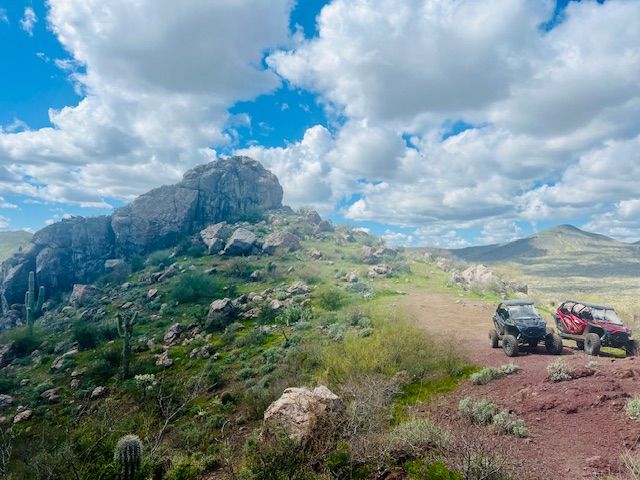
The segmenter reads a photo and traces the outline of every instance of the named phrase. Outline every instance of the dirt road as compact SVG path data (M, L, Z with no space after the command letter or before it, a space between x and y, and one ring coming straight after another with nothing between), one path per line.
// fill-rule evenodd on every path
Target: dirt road
M487 398L515 413L524 420L529 429L529 437L524 439L508 437L498 441L508 442L510 448L536 470L528 472L546 479L580 479L603 478L609 475L622 479L624 470L620 457L629 450L633 455L640 440L640 422L628 420L623 410L627 399L640 393L640 358L619 359L588 356L577 350L572 342L565 342L563 357L572 370L586 376L565 382L553 383L547 380L546 366L558 357L546 353L543 344L533 353L523 348L520 356L512 360L523 370L518 373L479 387L466 381L455 391L437 400L437 408L454 422L463 422L458 418L457 405L460 398L469 395L479 398ZM491 349L487 337L495 305L467 300L445 293L427 293L417 290L410 292L399 301L399 306L424 329L435 335L445 335L456 338L461 348L475 364L483 366L498 366L512 361L499 349ZM599 363L593 370L584 366L593 359ZM501 436L487 428L487 435L496 437Z

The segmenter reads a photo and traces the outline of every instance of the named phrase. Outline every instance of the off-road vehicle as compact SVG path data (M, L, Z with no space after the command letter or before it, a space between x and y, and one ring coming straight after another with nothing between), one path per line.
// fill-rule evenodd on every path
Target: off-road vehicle
M498 348L500 341L505 354L510 357L517 357L521 345L525 345L534 351L540 342L544 341L547 352L553 354L561 354L563 349L562 338L547 327L546 322L538 313L532 301L524 300L509 300L499 304L493 317L494 328L489 333L490 344L492 348Z
M637 342L631 338L631 329L625 326L613 307L578 301L568 300L559 305L554 315L557 330L562 338L574 340L578 348L590 355L598 355L602 346L614 347L624 349L628 355L635 355L637 351Z

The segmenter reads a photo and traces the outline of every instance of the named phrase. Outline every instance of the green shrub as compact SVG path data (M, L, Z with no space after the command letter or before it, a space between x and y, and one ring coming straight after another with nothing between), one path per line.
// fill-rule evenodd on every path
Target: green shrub
M80 350L87 350L95 348L100 343L100 334L95 326L82 321L78 321L73 325L72 337L75 342L77 342Z
M18 387L20 382L15 375L9 372L7 372L0 376L0 394L6 394L10 393Z
M389 433L387 443L395 456L401 458L415 458L422 455L427 451L444 451L447 447L449 440L448 435L440 427L430 420L425 418L415 418L398 425Z
M291 439L285 434L274 435L269 441L262 442L255 436L248 439L245 445L245 453L246 465L242 477L247 480L277 480L281 479L294 480L308 480L314 477L312 470L306 463L303 450L299 448L295 441Z
M210 276L203 273L195 272L180 275L172 286L171 293L171 297L176 301L180 303L193 303L201 301L209 301L214 298L220 298L230 293L224 291L224 285Z
M194 454L192 455L180 455L172 459L171 466L166 476L166 480L194 480L200 478L203 473L210 469L216 468L219 464L218 458L211 456L205 456L201 454Z
M567 381L571 379L567 365L563 359L559 358L554 361L547 366L548 375L550 380L554 382Z
M494 403L484 399L480 400L476 400L471 397L465 397L459 401L459 411L464 418L472 423L479 425L486 425L493 424L500 432L520 437L526 437L529 431L523 421L516 416L510 413L505 409L501 409Z
M27 326L16 328L5 333L0 343L4 344L13 343L13 349L17 358L21 358L29 355L38 348L38 347L42 342L43 337L41 331L34 329L32 333Z
M640 397L636 397L629 399L626 403L625 408L625 412L628 417L633 420L640 420Z
M155 267L159 269L163 269L167 267L173 263L173 259L169 250L162 250L151 253L148 257L146 261L146 265L151 267Z
M301 321L309 321L312 317L312 313L310 308L306 308L299 305L292 305L285 308L277 315L276 319L277 323L283 324L289 326Z
M348 302L348 296L344 290L334 287L323 287L317 289L314 293L320 307L326 310L333 311L339 310L341 308Z
M473 373L470 378L472 383L478 385L483 385L487 384L495 379L501 378L507 375L518 372L521 369L516 365L512 363L510 364L505 364L498 368L494 367L488 367L484 368L479 372Z
M503 433L523 438L528 436L528 430L523 420L503 409L493 417L493 424Z

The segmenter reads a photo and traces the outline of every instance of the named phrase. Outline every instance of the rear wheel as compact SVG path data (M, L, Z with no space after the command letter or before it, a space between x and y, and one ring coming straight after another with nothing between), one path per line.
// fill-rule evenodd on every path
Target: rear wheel
M594 333L590 333L585 336L584 345L584 351L589 355L597 356L599 354L601 346L601 342L599 336Z
M498 335L495 329L493 329L489 331L489 336L490 344L491 348L498 348L499 344L499 340Z
M576 340L576 345L579 350L584 350L584 341L578 340Z
M515 336L511 335L505 335L502 340L502 346L505 354L509 357L514 357L518 356L518 342Z
M551 333L546 336L545 341L545 347L547 352L551 354L557 355L561 354L563 349L563 345L562 338L556 333Z

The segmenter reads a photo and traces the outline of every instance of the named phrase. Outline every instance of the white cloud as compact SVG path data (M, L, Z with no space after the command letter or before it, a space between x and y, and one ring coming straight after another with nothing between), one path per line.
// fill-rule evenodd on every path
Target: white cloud
M9 20L7 14L6 9L2 8L0 8L0 22L4 23L9 24Z
M26 7L24 11L23 17L20 21L21 28L30 36L33 36L33 29L38 20L34 10L32 7ZM4 17L6 20L6 13Z
M2 197L0 195L0 208L5 209L16 209L19 207L18 206L12 203L8 202Z
M4 229L8 228L10 224L10 220L7 217L0 215L0 229Z
M129 199L152 187L177 180L187 168L215 157L210 147L227 143L232 139L224 133L229 117L228 108L240 100L247 100L277 87L280 81L274 73L260 66L264 51L288 43L288 22L291 0L216 2L197 0L177 3L169 0L150 1L49 0L48 25L72 57L57 63L68 70L83 98L77 105L49 111L51 127L34 130L0 132L0 162L14 180L3 184L0 171L0 191L22 191L45 200L106 207L105 198ZM30 184L22 180L26 175L34 179Z

